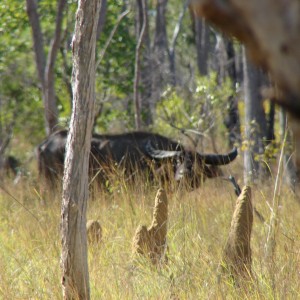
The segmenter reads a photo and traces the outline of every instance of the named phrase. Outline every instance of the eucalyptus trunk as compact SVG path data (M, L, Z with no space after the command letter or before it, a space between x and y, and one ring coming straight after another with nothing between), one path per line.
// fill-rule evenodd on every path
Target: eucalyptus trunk
M94 114L95 92L95 51L97 27L101 0L79 0L76 18L75 30L72 43L73 59L72 88L73 86L73 109L70 124L70 128L67 140L64 176L63 185L62 222L62 277L63 293L64 299L90 299L90 293L87 254L86 213L88 195L88 176L89 158Z

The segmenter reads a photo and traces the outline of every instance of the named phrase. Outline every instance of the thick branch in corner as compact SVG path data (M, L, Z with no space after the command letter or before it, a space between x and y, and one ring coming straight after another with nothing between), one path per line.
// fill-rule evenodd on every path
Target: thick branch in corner
M299 33L300 29L300 2L297 0L284 1L280 0L254 0L250 1L246 0L229 0L225 1L217 0L194 0L191 4L196 14L205 18L227 34L235 37L245 44L248 53L251 59L258 65L271 73L274 80L283 92L284 96L284 103L278 103L295 115L300 119L300 115L298 107L300 107L300 37ZM294 99L292 104L287 99ZM298 109L295 113L295 107Z
M259 46L251 29L245 21L241 16L241 12L236 9L233 5L228 2L223 1L219 0L205 0L199 1L195 0L191 2L195 15L204 17L208 21L217 27L226 34L230 36L234 36L242 42L252 48L257 49ZM264 62L256 52L252 58L258 62Z

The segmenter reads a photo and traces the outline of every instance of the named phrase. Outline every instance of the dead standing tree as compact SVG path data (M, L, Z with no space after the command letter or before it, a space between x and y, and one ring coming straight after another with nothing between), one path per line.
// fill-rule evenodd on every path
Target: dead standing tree
M75 32L72 43L73 55L73 72L72 76L73 96L73 107L66 149L65 170L63 184L62 223L62 282L64 299L90 299L89 278L87 256L86 212L88 196L88 175L89 157L94 113L95 91L95 51L97 27L101 0L79 0L76 16Z

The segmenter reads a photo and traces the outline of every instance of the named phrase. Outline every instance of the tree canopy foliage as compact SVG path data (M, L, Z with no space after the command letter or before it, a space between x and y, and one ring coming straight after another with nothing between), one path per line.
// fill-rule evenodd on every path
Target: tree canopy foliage
M180 5L174 0L165 1L166 9L164 13L166 32L165 40L162 44L157 35L157 17L160 12L157 1L148 1L147 14L148 18L146 39L142 47L143 54L141 67L142 79L138 90L141 95L141 100L148 103L148 111L142 109L142 119L146 119L150 111L152 122L142 128L177 137L183 132L189 133L198 140L200 136L208 141L207 147L219 151L218 147L215 143L218 137L231 134L229 130L240 125L238 119L239 115L243 116L243 95L241 91L243 80L243 68L241 46L236 40L230 41L215 29L207 25L203 20L199 23L192 11L184 2ZM0 122L2 139L8 129L12 128L14 136L29 143L33 148L45 135L45 116L42 89L36 69L32 35L25 3L19 0L2 0L0 6L0 31L1 35L0 56ZM96 55L96 85L95 132L122 132L135 129L134 80L134 65L138 35L137 5L135 1L103 1L106 5L103 26L97 36ZM70 81L72 73L72 53L71 44L75 21L76 1L69 0L63 13L62 29L59 48L54 67L55 89L59 127L68 127L72 105L72 90ZM37 2L37 6L43 38L44 52L47 57L54 34L57 10L57 1L42 0ZM207 75L200 77L199 60L205 58L202 63L208 71ZM235 134L241 134L240 127ZM268 116L268 109L263 110ZM171 79L174 74L176 81ZM202 56L202 52L209 53Z

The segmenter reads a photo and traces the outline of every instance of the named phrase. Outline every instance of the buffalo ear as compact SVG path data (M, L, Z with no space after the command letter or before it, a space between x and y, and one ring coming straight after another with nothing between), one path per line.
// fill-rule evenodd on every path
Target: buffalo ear
M181 151L174 151L162 150L156 149L152 146L151 141L148 141L145 146L145 150L146 152L151 158L159 160L162 159L173 158L181 154Z

